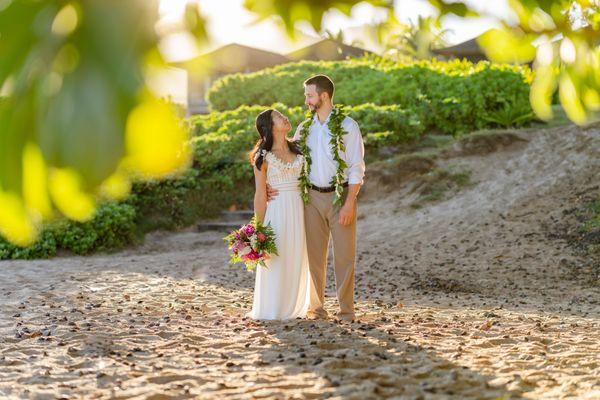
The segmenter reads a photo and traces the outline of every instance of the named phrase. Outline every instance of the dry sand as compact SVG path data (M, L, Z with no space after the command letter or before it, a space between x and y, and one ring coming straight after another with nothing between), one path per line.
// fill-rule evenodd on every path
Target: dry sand
M181 398L220 399L225 398L472 399L600 399L600 288L589 284L587 260L575 255L564 241L549 238L545 229L584 191L598 191L600 131L573 127L527 133L527 140L486 156L461 157L443 161L472 168L475 184L447 200L414 211L409 205L416 195L403 190L359 206L359 261L357 267L357 322L352 324L306 320L255 322L241 317L250 308L254 275L226 264L228 255L220 234L187 232L150 234L143 246L120 253L87 257L61 257L46 261L0 261L0 398L137 398L160 399ZM329 311L337 311L331 268L328 275L327 304Z

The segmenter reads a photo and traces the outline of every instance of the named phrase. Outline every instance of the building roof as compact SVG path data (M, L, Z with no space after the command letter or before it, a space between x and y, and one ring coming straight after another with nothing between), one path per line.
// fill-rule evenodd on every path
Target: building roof
M473 38L464 42L451 46L432 50L433 53L445 56L453 56L458 58L472 56L485 56L485 54L477 42L477 38Z
M185 69L189 72L206 75L223 74L228 74L240 72L251 72L292 61L291 59L284 55L239 44L233 43L219 48L213 51L183 62L172 63L176 66Z
M354 56L358 57L371 52L367 50L353 46L347 45L341 42L331 39L325 39L316 43L287 54L287 57L293 60L342 60L350 56Z

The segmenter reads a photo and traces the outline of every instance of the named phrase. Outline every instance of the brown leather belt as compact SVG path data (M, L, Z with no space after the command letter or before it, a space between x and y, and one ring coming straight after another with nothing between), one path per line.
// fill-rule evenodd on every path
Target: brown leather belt
M309 186L310 188L319 192L324 193L334 192L335 190L335 186L325 187L319 187L315 185L311 184ZM345 182L341 185L344 187L348 187L348 182Z

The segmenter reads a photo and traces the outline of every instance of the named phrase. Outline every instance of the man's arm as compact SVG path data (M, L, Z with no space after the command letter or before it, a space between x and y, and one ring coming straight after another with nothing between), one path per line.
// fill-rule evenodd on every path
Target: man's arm
M364 144L360 130L357 123L353 122L348 128L348 134L346 144L346 154L348 169L348 194L345 202L340 211L340 224L346 226L351 224L355 216L355 208L358 194L363 183L365 171L364 152Z
M356 122L352 121L352 124L349 124L345 143L346 149L346 160L348 168L348 181L349 185L357 184L362 186L365 173L364 150L364 144L359 126Z

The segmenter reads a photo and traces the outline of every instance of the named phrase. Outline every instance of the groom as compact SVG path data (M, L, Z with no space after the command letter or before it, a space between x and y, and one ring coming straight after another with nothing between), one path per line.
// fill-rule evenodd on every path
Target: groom
M340 310L336 315L338 319L351 322L355 319L354 301L356 243L356 229L357 197L365 174L364 146L360 130L356 121L346 115L341 124L345 151L339 151L340 158L345 161L347 167L343 171L343 192L341 205L334 204L335 187L331 185L337 170L337 162L334 157L334 148L329 142L332 136L330 119L333 108L334 84L330 78L324 75L316 75L304 81L305 103L314 115L313 119L299 125L292 140L299 141L302 131L308 133L306 143L310 152L309 201L305 206L305 224L308 256L311 279L310 300L307 318L312 319L327 318L327 311L323 308L325 295L328 248L330 235L333 240L335 281ZM267 187L269 201L277 195L277 190ZM309 124L308 130L302 128L304 123Z

